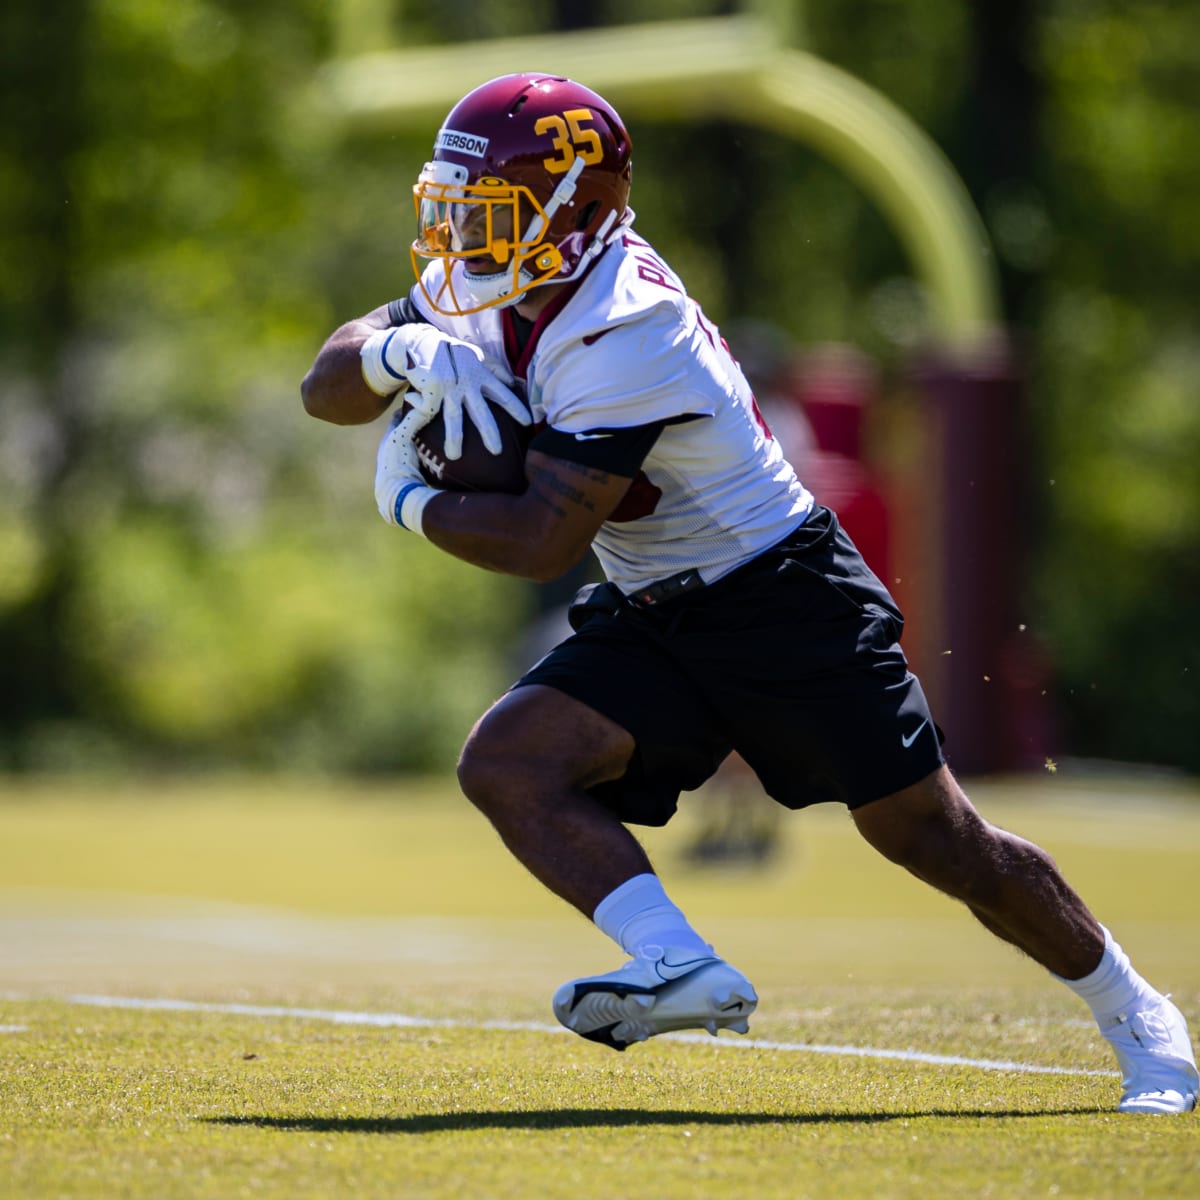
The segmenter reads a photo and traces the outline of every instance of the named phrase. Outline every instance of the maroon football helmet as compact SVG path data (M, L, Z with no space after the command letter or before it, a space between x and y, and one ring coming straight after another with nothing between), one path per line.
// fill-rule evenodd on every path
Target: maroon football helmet
M566 78L536 74L517 74L497 78L473 90L453 108L436 136L433 160L425 165L414 188L419 233L412 245L413 267L420 281L425 259L442 259L445 275L435 295L421 283L434 310L452 316L511 305L533 286L575 280L632 216L627 204L631 175L631 138L615 110L596 93Z

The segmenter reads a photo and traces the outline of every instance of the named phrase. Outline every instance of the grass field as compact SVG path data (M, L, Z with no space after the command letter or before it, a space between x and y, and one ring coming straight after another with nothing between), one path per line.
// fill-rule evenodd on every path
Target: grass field
M698 869L681 861L689 820L645 838L673 894L715 944L753 978L762 1000L749 1038L666 1037L619 1055L556 1029L548 998L562 980L618 964L606 939L527 879L446 781L367 787L330 781L0 783L0 1197L725 1197L1182 1197L1200 1192L1200 1126L1196 1119L1117 1116L1115 1064L1079 1002L947 902L871 854L840 810L823 807L787 819L781 854L764 869ZM1045 844L1148 976L1200 1022L1200 920L1192 895L1200 869L1200 791L1059 774L971 788L989 817Z

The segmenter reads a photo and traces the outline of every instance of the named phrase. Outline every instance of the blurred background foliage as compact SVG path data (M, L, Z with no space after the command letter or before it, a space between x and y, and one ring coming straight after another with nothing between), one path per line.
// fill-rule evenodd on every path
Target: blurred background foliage
M180 0L168 6L145 0L16 0L0 19L0 655L0 765L17 770L119 763L288 765L327 770L446 769L475 714L524 663L523 634L537 599L523 583L472 570L386 528L374 513L370 481L377 430L327 428L303 416L297 383L332 327L409 288L410 187L434 130L347 135L313 102L316 73L333 52L335 6L314 0ZM1028 374L1026 513L1031 568L1026 607L1052 657L1064 752L1200 769L1200 403L1200 277L1200 9L1183 3L1058 0L971 4L963 0L847 0L804 7L805 45L884 92L929 131L961 173L994 239L1007 313ZM890 231L853 185L806 149L731 123L664 124L634 123L638 228L673 262L715 320L769 322L797 344L852 341L876 356L896 388L926 333L920 292ZM728 11L730 5L645 0L403 3L395 4L396 44L433 43ZM479 82L464 55L463 92Z

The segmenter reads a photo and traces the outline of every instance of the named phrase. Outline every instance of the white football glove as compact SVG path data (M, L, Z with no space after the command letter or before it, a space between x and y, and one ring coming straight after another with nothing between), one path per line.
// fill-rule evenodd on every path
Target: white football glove
M381 515L387 522L423 535L421 518L425 505L439 492L429 485L421 473L418 453L412 438L430 419L423 413L413 408L406 413L398 409L394 414L377 451L375 483L375 499Z
M514 377L501 378L486 362L483 352L475 345L447 335L426 324L409 324L372 333L360 350L364 380L380 396L388 396L409 385L414 389L405 399L425 415L425 424L441 411L445 425L444 451L447 458L456 461L462 453L464 411L478 430L488 452L498 455L502 447L499 429L486 401L491 400L522 425L530 424L530 413L521 398L508 386Z

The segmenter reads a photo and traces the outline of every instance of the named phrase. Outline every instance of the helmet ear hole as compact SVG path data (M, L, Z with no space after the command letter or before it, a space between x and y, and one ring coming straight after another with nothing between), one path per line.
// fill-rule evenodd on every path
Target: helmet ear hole
M587 228L593 221L600 206L598 201L593 200L582 209L576 220L576 229L581 231Z

